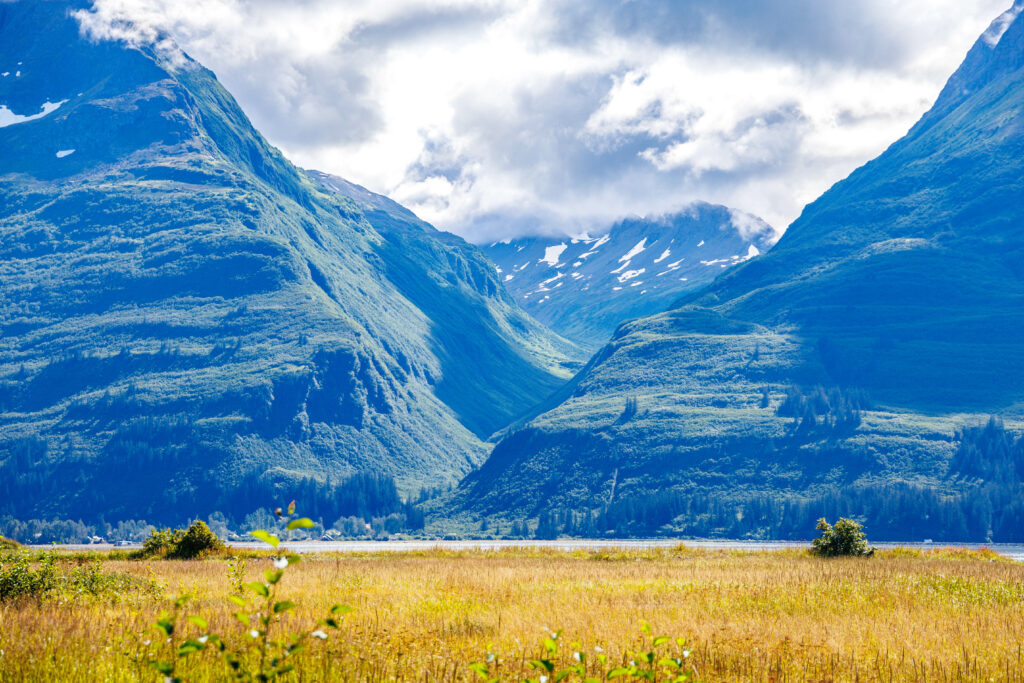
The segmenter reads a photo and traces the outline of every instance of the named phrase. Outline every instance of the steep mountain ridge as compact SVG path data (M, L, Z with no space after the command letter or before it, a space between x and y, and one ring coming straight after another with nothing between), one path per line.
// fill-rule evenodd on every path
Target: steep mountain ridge
M483 250L496 265L507 289L527 312L562 335L592 349L604 344L618 325L626 320L663 311L681 294L706 284L725 269L770 249L776 236L772 228L758 218L726 207L697 202L677 213L649 218L629 218L615 223L604 235L556 240L548 238L522 238L491 244Z
M930 532L955 534L945 539L1019 539L1020 481L1010 468L1002 479L964 478L955 465L966 428L1000 412L1018 429L1024 416L1024 189L1024 20L1019 3L982 36L929 113L904 138L809 205L770 252L730 269L706 288L682 296L671 311L624 324L570 384L544 405L549 409L501 440L486 463L464 481L455 498L473 515L534 516L556 510L626 509L622 530L774 535L786 526L786 515L807 502L852 500L875 501L855 514L898 535L930 517ZM890 486L917 486L923 492L904 495Z
M217 510L237 516L274 501L246 499L255 482L284 485L307 476L323 481L362 471L394 476L405 490L454 481L483 458L485 437L563 383L575 348L520 311L477 248L438 231L396 205L348 184L326 188L322 180L294 167L262 138L214 76L163 38L137 43L99 39L82 30L86 2L20 2L0 5L0 158L0 466L4 514L162 519ZM486 349L473 363L462 351Z

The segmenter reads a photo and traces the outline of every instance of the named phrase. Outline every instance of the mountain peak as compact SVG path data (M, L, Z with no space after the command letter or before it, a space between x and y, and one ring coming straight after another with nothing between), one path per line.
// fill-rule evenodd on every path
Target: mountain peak
M598 237L558 238L529 237L495 243L484 249L510 292L527 312L568 338L590 348L604 343L624 320L663 311L681 295L711 281L726 268L747 261L772 247L777 236L773 228L758 217L727 207L696 202L673 214L621 219Z
M992 48L997 47L1006 32L1024 10L1024 0L1018 0L1011 8L994 20L988 29L981 37L980 42L983 42Z
M1024 10L1024 0L1017 0L1013 6L993 21L970 50L961 66L950 78L933 107L912 130L911 135L928 129L943 117L951 112L980 90L1000 79L1015 73L1024 66L1024 19L1020 18Z

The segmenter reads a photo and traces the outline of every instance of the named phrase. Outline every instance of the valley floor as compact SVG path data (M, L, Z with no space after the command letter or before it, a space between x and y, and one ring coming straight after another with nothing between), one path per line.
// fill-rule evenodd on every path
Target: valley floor
M704 681L1024 680L1024 565L985 551L890 549L866 559L817 559L798 549L751 552L682 547L562 551L544 548L305 555L275 587L278 597L298 604L275 628L278 634L313 629L336 602L353 608L327 640L306 639L307 649L294 657L295 680L381 680L484 681L469 665L478 661L498 680L538 679L529 659L552 659L556 669L577 664L576 651L592 667L602 653L617 665L628 651L651 651L653 635L673 637L658 648L659 656L679 656ZM131 561L115 553L59 553L55 571L96 576L60 593L0 602L0 681L159 680L145 660L164 655L168 646L151 626L180 594L191 594L178 619L175 645L209 632L222 634L231 649L252 640L231 614L240 609L227 599L242 583L261 580L272 558L253 551L245 560ZM186 681L223 680L228 671L210 648L181 659L176 675ZM555 655L545 654L544 639L561 629ZM104 577L118 577L115 590L104 590ZM206 628L185 620L199 615Z

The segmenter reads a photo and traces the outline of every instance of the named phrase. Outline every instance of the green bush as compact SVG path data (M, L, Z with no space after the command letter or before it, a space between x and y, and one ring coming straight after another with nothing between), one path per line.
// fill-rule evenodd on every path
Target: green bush
M141 558L193 559L202 557L225 549L225 545L209 528L203 521L195 521L187 530L177 529L170 529L154 530L144 542L141 550L135 556Z
M43 553L38 562L33 563L28 555L18 552L0 559L0 601L22 598L41 599L50 597L69 598L84 596L117 598L131 591L142 590L154 595L159 594L159 587L153 582L123 573L108 573L102 571L99 563L91 562L80 564L71 569L58 565L56 555Z
M166 556L177 559L193 559L224 550L225 545L209 528L203 521L195 521L182 535L173 550Z
M54 589L57 583L57 576L53 555L44 555L37 569L33 568L27 556L19 553L4 558L0 563L0 600L8 600L21 597L40 597Z
M872 556L875 550L869 546L861 525L852 519L840 518L833 527L824 518L820 518L815 529L823 533L821 537L812 540L812 554L824 557L851 556Z

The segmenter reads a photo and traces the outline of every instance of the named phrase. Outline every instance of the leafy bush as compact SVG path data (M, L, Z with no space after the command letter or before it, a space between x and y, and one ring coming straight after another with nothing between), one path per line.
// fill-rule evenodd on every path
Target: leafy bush
M141 589L155 594L160 590L154 583L123 573L104 573L99 564L94 562L79 565L70 571L60 569L57 564L57 557L52 554L43 554L35 567L27 554L18 553L0 558L0 601L21 598L43 599L49 597L105 596L118 597L132 590Z
M53 555L44 555L38 567L33 569L27 555L18 553L4 558L0 563L0 600L8 600L21 597L40 597L56 587L56 572Z
M0 550L16 550L21 548L21 546L18 542L8 538L0 536Z
M177 529L170 529L154 530L144 542L141 550L133 555L138 558L154 558L165 557L169 559L193 559L202 557L225 549L225 545L209 528L204 522L196 520L187 530Z
M225 545L209 528L204 521L195 521L184 533L172 551L166 556L177 559L193 559L226 549Z
M841 517L833 527L823 518L819 519L816 529L822 532L822 536L812 540L812 553L824 557L849 556L872 556L875 550L869 546L865 535L860 524L850 519Z

